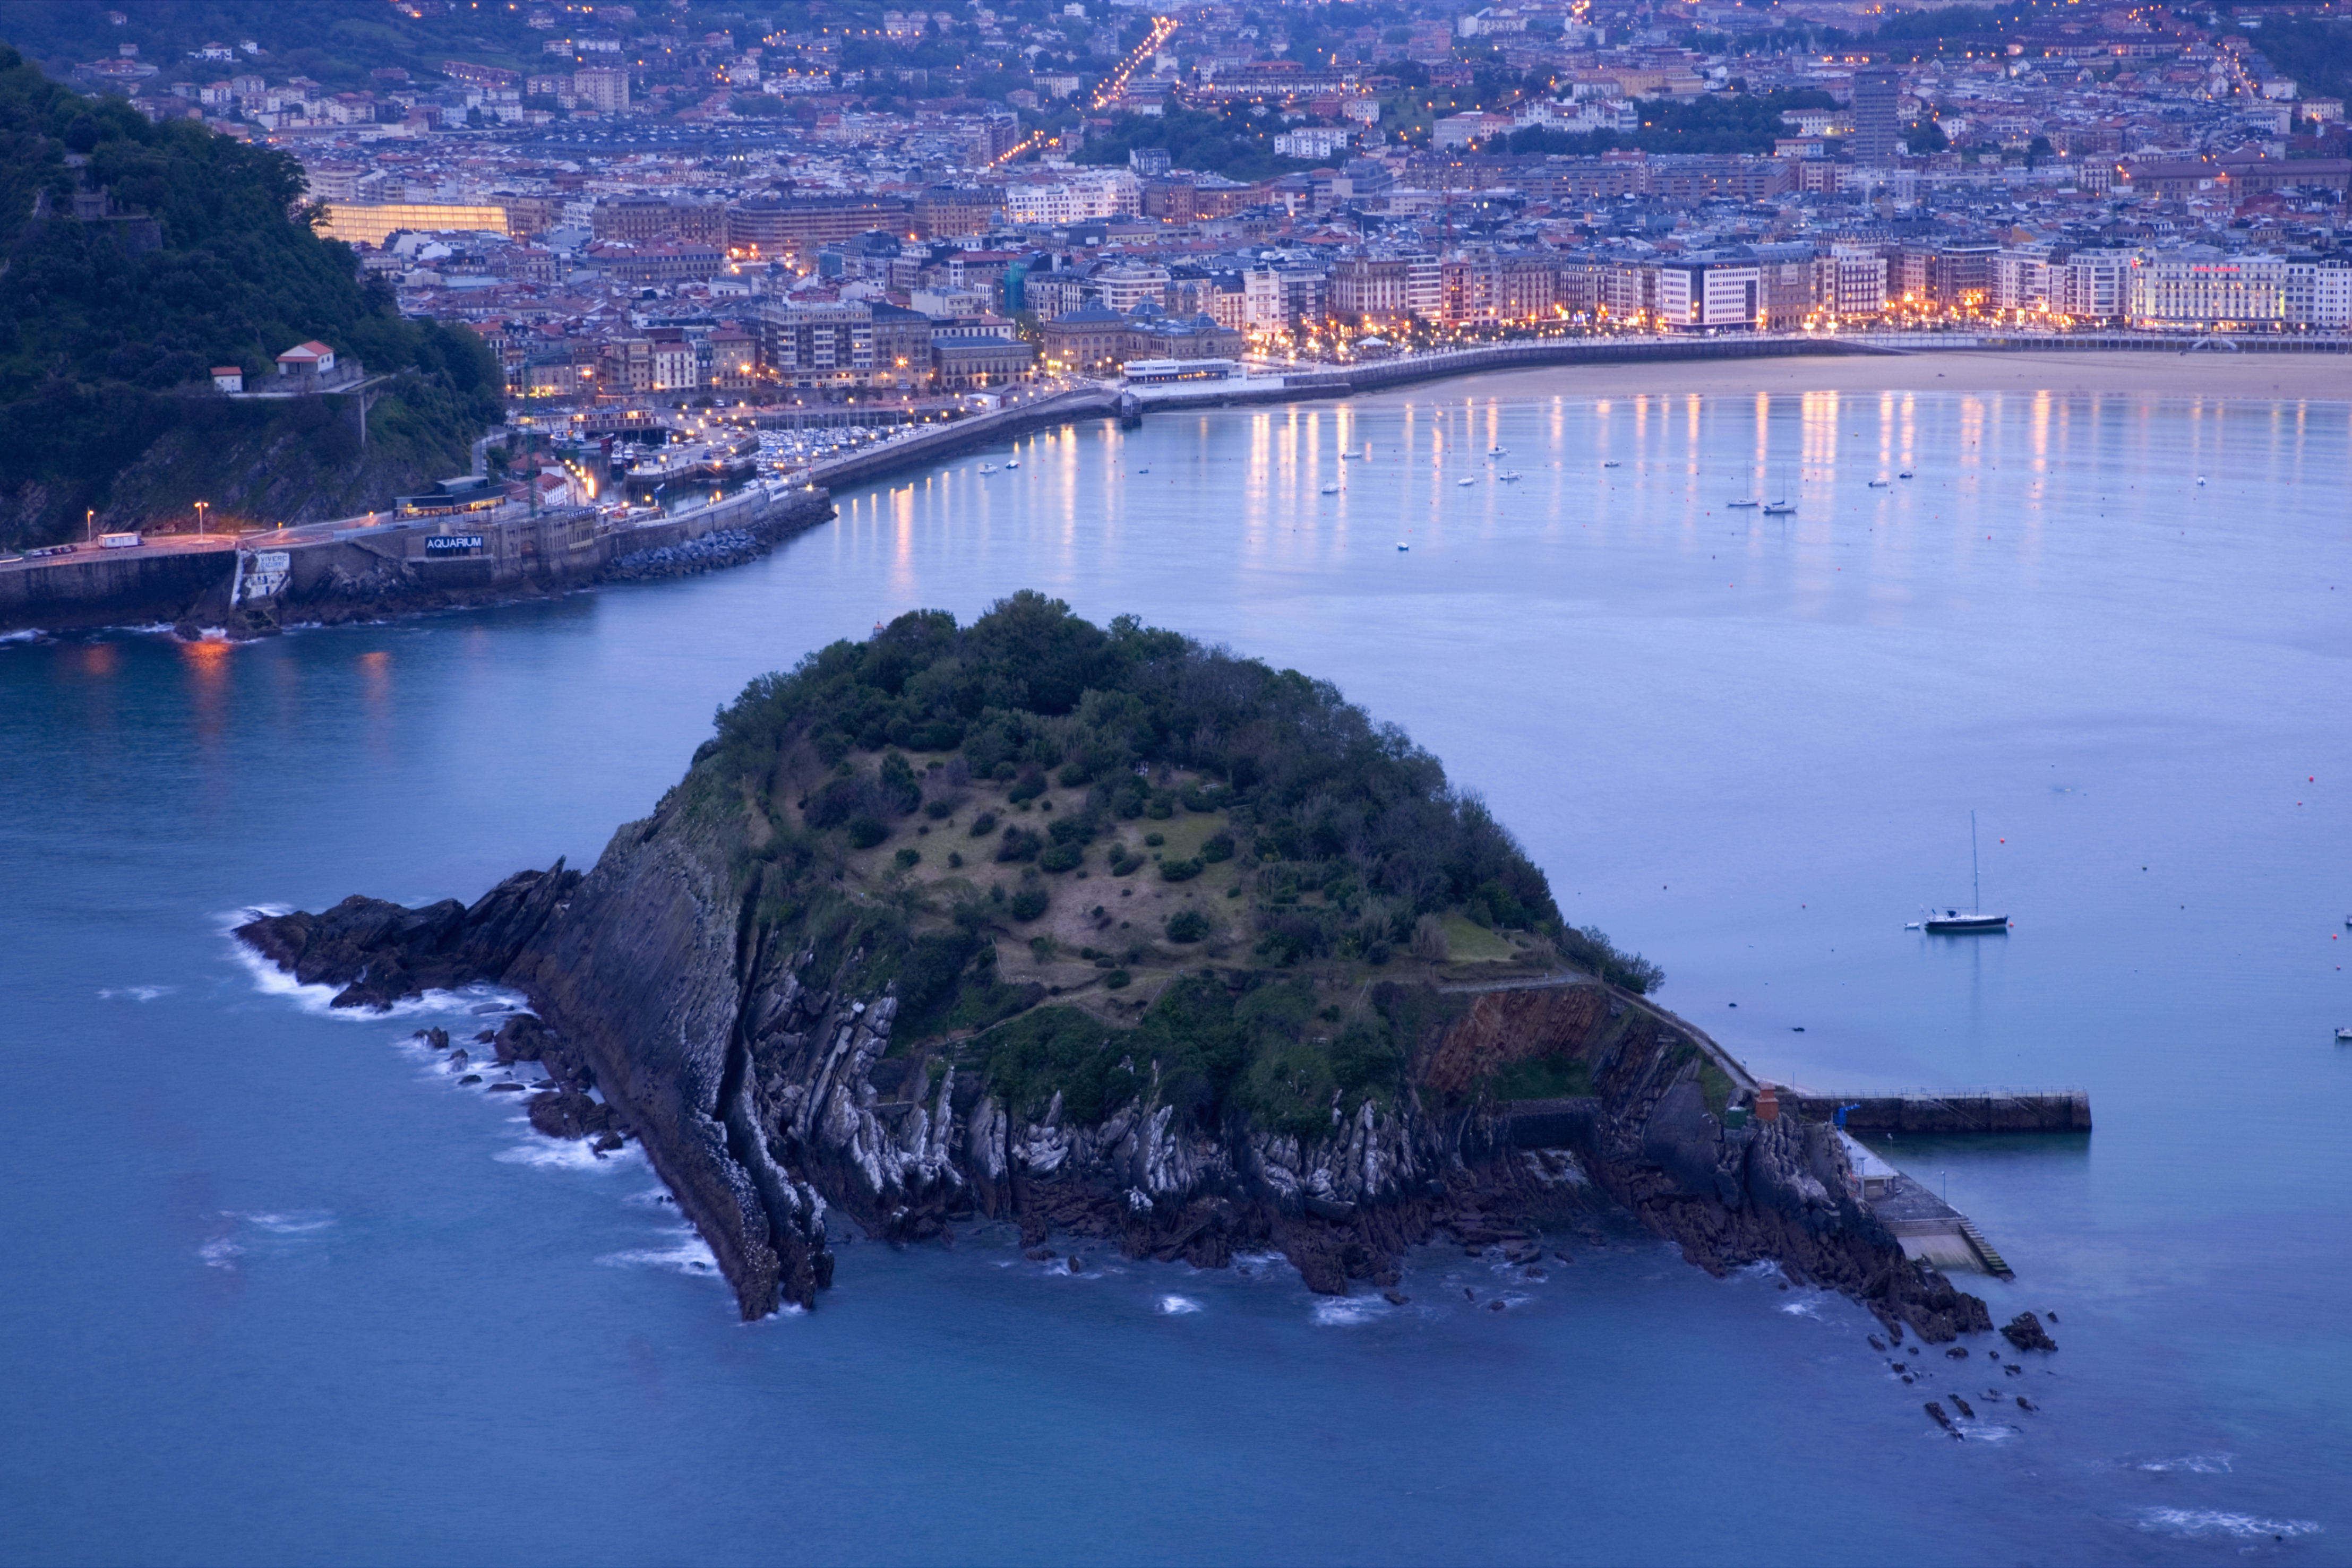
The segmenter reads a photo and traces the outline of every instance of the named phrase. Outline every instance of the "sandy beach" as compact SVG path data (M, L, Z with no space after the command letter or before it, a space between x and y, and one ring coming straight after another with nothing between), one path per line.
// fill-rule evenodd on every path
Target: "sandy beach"
M2091 352L1929 351L1903 355L1854 355L1553 367L1486 372L1353 398L1358 406L1422 402L1451 397L1512 399L1637 395L1912 392L2112 393L2184 397L2352 401L2352 355L2201 350L2193 354L2162 351Z

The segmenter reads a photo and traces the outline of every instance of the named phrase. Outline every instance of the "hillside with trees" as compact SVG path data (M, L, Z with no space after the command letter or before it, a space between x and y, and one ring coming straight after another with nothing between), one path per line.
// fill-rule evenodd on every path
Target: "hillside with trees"
M86 509L121 526L165 521L204 498L217 517L289 521L368 509L436 476L466 468L471 440L501 414L503 379L487 347L465 329L402 319L387 287L362 281L351 249L316 235L302 207L303 172L287 155L215 135L192 120L152 124L119 99L88 99L48 80L13 48L0 47L0 544L40 544L82 528ZM333 396L243 403L214 393L209 369L236 364L253 381L272 374L278 352L313 338L386 378L372 393L363 446L355 399Z
M1009 1103L1041 1108L1055 1094L1082 1120L1107 1105L1123 1061L1160 1055L1199 1125L1237 1113L1272 1129L1310 1130L1370 1099L1388 1104L1405 1091L1415 1042L1443 1000L1429 988L1442 978L1580 969L1640 992L1656 988L1661 970L1562 922L1544 876L1479 800L1450 787L1439 760L1320 683L1121 618L1100 629L1038 593L1021 592L967 627L940 612L907 613L864 643L839 642L746 689L665 810L732 846L748 916L777 943L818 955L821 969L856 952L876 979L896 981L900 1050L940 1036Z

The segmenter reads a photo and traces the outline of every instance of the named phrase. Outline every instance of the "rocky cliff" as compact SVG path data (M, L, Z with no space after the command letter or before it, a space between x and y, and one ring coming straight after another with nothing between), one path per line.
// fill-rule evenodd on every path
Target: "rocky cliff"
M1616 1205L1715 1272L1770 1260L1935 1341L1989 1325L1982 1304L1912 1261L1860 1203L1838 1139L1822 1124L1734 1116L1755 1087L1734 1061L1646 997L1658 969L1559 921L1541 876L1478 805L1450 791L1435 762L1318 685L1120 622L1107 634L1025 595L969 628L919 615L752 686L651 817L621 828L590 872L519 873L468 908L453 901L413 910L366 899L247 925L244 938L304 981L339 986L338 1005L381 1006L420 988L492 979L522 990L537 1010L497 1032L499 1057L544 1061L552 1082L530 1109L551 1135L635 1135L713 1250L748 1317L814 1302L832 1277L829 1223L908 1243L979 1218L1017 1222L1034 1248L1055 1228L1115 1240L1128 1255L1221 1266L1238 1250L1279 1248L1317 1291L1398 1286L1406 1249L1438 1236L1530 1258L1538 1228Z
M1073 1118L1057 1092L1034 1116L1010 1104L962 1039L900 1047L897 988L861 950L822 967L812 950L764 939L752 911L685 831L659 817L623 829L593 872L518 873L468 909L452 901L415 910L355 897L324 914L259 918L239 934L304 982L342 985L337 1005L380 1006L424 988L492 979L522 989L539 1012L499 1031L499 1059L543 1061L556 1082L533 1120L558 1135L603 1130L592 1095L636 1137L716 1254L748 1317L814 1301L834 1270L824 1226L835 1208L874 1238L912 1242L977 1217L1017 1221L1034 1244L1054 1228L1117 1240L1127 1254L1222 1267L1237 1249L1279 1248L1318 1291L1343 1292L1352 1279L1394 1287L1403 1249L1436 1236L1507 1245L1584 1206L1613 1200L1711 1273L1770 1260L1795 1279L1841 1290L1931 1343L1990 1327L1982 1303L1913 1261L1853 1197L1844 1155L1827 1124L1791 1117L1726 1127L1727 1077L1695 1034L1643 1000L1590 978L1465 994L1436 993L1402 1101L1384 1108L1368 1098L1318 1136L1276 1131L1237 1119L1204 1125L1171 1098L1158 1062L1134 1062L1132 1092L1097 1120ZM1531 1061L1580 1064L1595 1092L1531 1109L1475 1093L1504 1069Z

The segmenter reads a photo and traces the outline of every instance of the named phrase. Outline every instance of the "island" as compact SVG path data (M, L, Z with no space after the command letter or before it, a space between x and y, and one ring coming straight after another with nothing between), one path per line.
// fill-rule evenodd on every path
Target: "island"
M238 935L302 982L340 987L336 1005L378 1009L425 989L495 980L530 998L485 1041L500 1061L544 1064L530 1121L551 1135L636 1141L717 1257L747 1319L815 1303L835 1272L828 1224L913 1244L976 1220L1013 1222L1037 1250L1054 1231L1113 1241L1129 1256L1222 1267L1239 1251L1277 1248L1318 1292L1399 1289L1408 1249L1441 1238L1534 1265L1545 1228L1617 1207L1714 1273L1768 1260L1934 1343L1990 1327L1985 1304L1911 1257L1867 1207L1835 1129L1784 1105L1709 1039L1658 1005L1659 967L1562 920L1544 874L1477 798L1450 785L1440 761L1320 682L1120 617L1105 629L1025 591L971 622L917 612L751 684L647 818L621 827L592 870L521 871L477 901L409 908L357 895L324 912L256 917Z

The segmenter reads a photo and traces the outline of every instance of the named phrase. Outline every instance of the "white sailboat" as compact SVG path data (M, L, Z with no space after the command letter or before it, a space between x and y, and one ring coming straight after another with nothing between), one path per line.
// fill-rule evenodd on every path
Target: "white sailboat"
M2006 914L1986 914L1981 912L1980 878L1979 864L1976 814L1970 813L1971 831L1972 895L1974 906L1967 913L1951 907L1930 911L1923 924L1925 930L1932 934L1978 934L2006 933L2010 923Z

